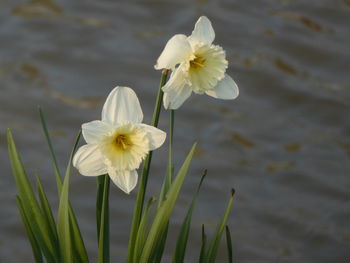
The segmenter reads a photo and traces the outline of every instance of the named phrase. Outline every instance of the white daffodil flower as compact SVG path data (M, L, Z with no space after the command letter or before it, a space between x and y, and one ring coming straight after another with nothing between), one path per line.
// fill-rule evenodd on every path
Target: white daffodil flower
M231 77L224 73L229 65L226 59L225 52L220 46L212 44L215 37L215 33L212 27L211 23L207 17L201 16L196 23L192 35L188 37L182 34L178 34L174 36L169 40L157 61L154 69L172 69L172 73L170 79L163 88L164 94L163 102L165 108L175 109L179 108L192 92L199 94L206 94L215 98L222 99L235 99L239 93L238 87Z
M116 87L110 93L103 107L102 114L102 120L97 120L82 124L82 134L87 144L80 147L74 156L73 160L73 164L83 176L97 176L108 173L112 181L127 194L136 187L138 176L137 171L142 161L149 152L161 146L164 142L166 137L166 133L154 127L141 123L143 119L143 113L138 99L134 91L127 87Z

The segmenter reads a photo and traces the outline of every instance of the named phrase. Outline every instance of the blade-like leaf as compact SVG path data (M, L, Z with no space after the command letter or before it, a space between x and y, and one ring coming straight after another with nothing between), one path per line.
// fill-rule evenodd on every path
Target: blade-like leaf
M141 256L140 263L147 263L156 251L155 250L159 236L164 230L166 226L174 206L186 175L193 156L194 151L196 147L195 143L192 148L182 166L170 188L166 199L160 208L157 210L148 235L143 251Z
M51 231L55 237L56 243L56 249L59 250L58 237L56 228L56 224L54 219L50 204L49 203L47 197L40 180L39 174L36 174L36 179L38 194L40 203L43 213L44 216L46 220L49 224Z
M74 263L88 263L89 261L85 246L82 237L76 217L70 204L69 205L69 213L71 230L71 234L73 250Z
M147 235L147 224L151 207L153 203L154 203L156 199L153 196L148 202L148 203L144 212L141 219L140 224L136 238L135 246L134 251L134 255L133 257L134 263L138 263L139 261L140 256L142 252Z
M9 157L10 157L13 174L15 179L20 198L22 201L22 206L26 216L31 225L31 229L36 236L36 239L44 255L48 262L55 262L59 261L59 251L55 250L55 238L49 226L49 222L47 222L39 205L24 169L22 162L16 148L11 131L8 129L7 137Z
M80 229L77 222L76 217L70 204L69 205L69 213L71 228L71 232L73 241L73 245L74 261L78 263L84 263L89 262L85 246L82 237ZM52 160L55 174L58 193L59 197L61 194L62 184L63 186L62 180L58 166L56 156L54 151L52 142L50 137L45 119L44 114L41 108L39 107L40 118L44 134L48 145Z
M232 241L230 231L228 226L226 226L226 239L227 243L228 259L229 263L233 263L233 259L232 246Z
M40 106L38 109L42 126L43 130L49 149L53 163L54 173L55 171L56 182L59 196L61 194L62 182L62 178L61 178L59 169L55 153L54 152L53 146L50 138L47 126L45 119L44 114Z
M109 239L109 191L110 179L108 175L104 175L102 176L101 176L104 180L102 196L101 210L100 223L99 233L98 252L98 262L101 263L109 263L109 256L110 258L109 248L110 244Z
M71 168L72 160L78 144L80 137L81 133L79 132L76 138L74 146L69 159L63 184L60 199L58 214L58 224L57 226L61 252L61 256L64 263L74 263L73 250L73 246L74 240L71 236L71 225L69 199L69 185L71 172Z
M26 232L32 248L32 250L35 260L36 263L43 263L43 260L41 250L39 245L36 239L35 240L35 236L25 213L22 202L19 196L16 196L17 205L19 210L22 221L25 227Z
M173 257L173 263L183 263L184 261L185 253L188 239L191 222L192 216L193 211L196 199L203 181L207 173L207 170L205 170L201 178L200 182L198 186L195 194L193 198L190 206L181 227L179 235L177 241L176 246Z
M169 219L166 223L166 226L161 230L163 231L159 234L159 238L156 240L155 251L151 257L150 263L151 262L156 263L160 263L162 258L166 243L168 231L169 223Z
M216 258L218 249L222 234L224 230L229 214L232 204L234 196L234 189L232 189L231 192L231 196L230 198L224 214L216 229L216 231L214 237L211 242L208 248L208 250L206 254L205 261L207 263L214 263Z
M73 261L72 247L72 243L70 231L69 208L68 207L68 197L70 173L68 173L64 179L59 206L58 215L58 227L57 225L62 258L64 263L72 263Z
M201 246L199 259L199 263L201 263L205 262L205 258L206 248L207 237L205 233L204 223L203 225L202 223L201 239Z

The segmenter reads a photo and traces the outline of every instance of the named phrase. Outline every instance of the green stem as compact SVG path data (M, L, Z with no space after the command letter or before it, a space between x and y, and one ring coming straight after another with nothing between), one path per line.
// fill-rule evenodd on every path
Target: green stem
M97 182L97 188L96 207L96 224L97 236L97 240L99 240L100 233L101 219L102 206L104 187L104 180L106 175L101 175L103 176L98 176L96 180Z
M96 213L101 212L97 216L97 221L98 225L97 229L98 233L98 263L109 263L110 257L110 253L109 248L110 250L109 233L109 191L110 179L108 175L103 175L98 177L98 191L99 189L97 200L100 200L100 203L97 202L97 208Z
M133 263L134 246L142 214L144 203L145 195L150 167L151 162L152 158L152 152L149 152L144 162L143 170L142 171L135 205L134 209L132 225L130 237L129 242L128 254L128 258L127 263ZM151 125L157 128L158 124L159 118L163 96L163 92L161 88L166 84L167 78L169 70L164 69L161 76L160 85L158 92L155 106Z
M174 117L175 111L170 109L169 114L170 119L169 126L169 137L168 135L169 140L168 159L168 161L166 175L163 182L160 195L157 206L157 209L159 209L164 200L165 200L167 192L171 185L173 177L174 170L173 159L173 141L174 121Z
M170 110L170 130L169 147L168 161L169 167L169 179L170 184L171 184L173 177L174 172L173 155L173 142L174 124L175 112L174 110Z

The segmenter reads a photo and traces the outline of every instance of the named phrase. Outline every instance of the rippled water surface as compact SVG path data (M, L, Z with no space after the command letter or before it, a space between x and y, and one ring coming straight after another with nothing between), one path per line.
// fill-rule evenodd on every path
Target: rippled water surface
M209 172L195 211L187 262L196 262L199 250L201 224L205 224L211 233L224 209L231 186L235 187L237 194L229 221L232 230L235 262L306 262L349 262L350 256L350 54L350 2L338 0L255 0L137 1L89 0L0 0L0 198L1 202L0 225L0 261L6 263L31 262L31 252L15 204L16 188L10 171L5 142L6 127L11 127L29 174L40 173L50 200L57 208L57 201L54 177L39 123L36 105L41 105L46 114L60 164L63 170L75 134L83 122L99 118L104 98L115 85L131 86L138 93L145 115L145 121L149 123L160 74L153 69L153 64L168 39L176 33L190 34L197 18L205 13L211 20L216 31L216 43L226 48L230 74L240 86L240 97L234 101L222 101L203 96L192 96L176 114L175 151L177 168L193 141L199 140L199 148L174 213L171 232L174 237L190 201L203 169L207 168ZM92 262L96 262L96 245L94 215L95 179L74 175L71 186L71 198L78 217ZM114 185L111 189L111 255L114 262L124 262L132 210L136 194L125 195ZM166 164L165 147L156 152L149 185L149 196L158 194ZM174 238L170 238L164 262L170 262ZM167 128L167 114L162 113L160 123L161 128ZM223 242L219 262L226 262L225 246Z

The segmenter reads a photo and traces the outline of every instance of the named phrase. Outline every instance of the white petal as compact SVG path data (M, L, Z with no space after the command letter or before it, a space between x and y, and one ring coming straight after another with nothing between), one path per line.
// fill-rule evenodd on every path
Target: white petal
M75 154L73 160L73 166L77 168L79 170L80 174L87 176L98 176L107 173L107 169L103 161L103 157L97 145L86 144L86 145L81 146Z
M186 72L183 71L181 66L179 66L172 74L169 80L166 84L162 89L164 91L163 102L165 108L168 109L176 109L180 107L187 98L191 95L192 91L190 87L187 83L186 76Z
M118 86L113 89L107 98L103 108L102 115L102 121L108 122L110 124L115 125L125 123L141 123L143 118L143 113L139 101L135 92L131 88Z
M233 99L235 99L239 94L239 90L237 85L231 77L226 74L225 73L225 77L221 80L218 83L214 88L214 89L206 91L206 94L215 98L228 100Z
M212 25L210 21L207 17L203 16L201 16L198 20L195 25L195 27L189 39L190 42L201 42L207 45L211 45L215 38L215 33L212 27Z
M159 57L155 66L155 69L162 69L164 68L168 69L172 69L178 64L185 60L188 56L189 57L192 51L190 44L188 41L186 36L181 34L180 34L173 36L167 43L164 49Z
M108 169L108 173L112 181L122 190L126 193L129 194L135 187L137 183L138 179L138 175L136 170L128 171L130 170L121 171L117 171L111 167Z
M105 122L99 120L95 120L87 123L82 124L82 133L84 138L87 143L91 144L95 144L99 142L107 135L111 132L113 132L113 126Z
M141 127L146 133L149 141L149 150L151 150L151 151L160 147L164 142L166 138L166 133L163 131L159 129L149 125L143 124L141 124L137 127Z

